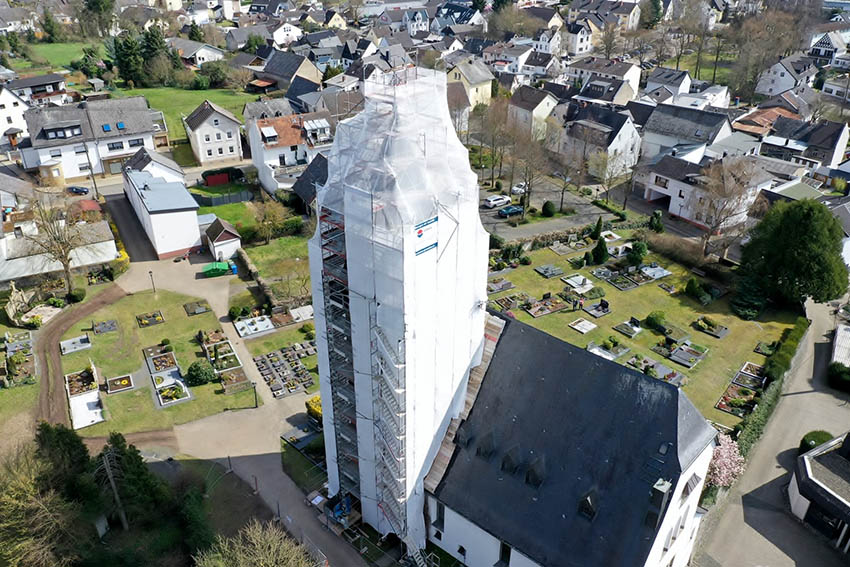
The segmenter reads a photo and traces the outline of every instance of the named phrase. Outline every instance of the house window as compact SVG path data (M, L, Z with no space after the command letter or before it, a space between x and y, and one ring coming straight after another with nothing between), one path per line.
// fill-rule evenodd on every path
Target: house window
M86 162L85 162L77 164L80 171L87 171L90 169L90 165Z
M61 149L53 149L55 150L50 150L50 156L53 158L57 158L61 157Z
M209 149L207 151L207 156L212 156L212 151L213 150Z
M114 142L108 144L108 150L113 151L119 150L123 150L124 148L124 143L122 142Z
M219 121L220 120L216 119L215 118L213 122L214 126L218 126L219 125Z
M466 555L466 551L465 547L461 545L462 546L458 546L457 553L462 556L465 557Z
M218 153L219 155L223 155L223 148L218 148Z
M678 195L680 199L683 199L684 197L683 189L682 191L680 188Z
M297 145L294 145L290 146L290 151L295 152L297 152Z
M52 171L52 176L55 177L59 177L60 173L60 171L58 168L54 168Z
M13 102L13 107L17 107L19 106L19 102L15 102L17 101Z
M510 564L511 553L512 549L508 544L504 542L500 542L499 556L499 560L497 564L500 567L508 567Z
M12 119L11 117L7 117L7 123L10 124L12 123Z
M81 154L86 153L86 149L84 145L78 145L74 147L74 150L76 154Z
M229 153L233 154L234 152L234 146L229 146Z
M204 141L206 142L210 142L210 134L209 136L208 134L204 136Z
M139 138L135 139L130 139L128 143L129 147L136 147L143 146L144 142L142 138Z
M221 133L216 133L216 140L221 140L221 138L222 140Z
M655 178L654 183L659 186L663 188L667 188L668 186L668 180L665 178L656 175Z
M433 523L433 525L436 529L440 530L444 529L445 521L445 507L443 503L437 501L436 508L436 519Z
M233 133L232 131L228 131L227 133L227 137L228 139L232 139L233 137Z
M5 109L5 104L0 104L0 109Z
M55 139L56 137L56 132L54 131L48 131L47 134L48 139Z
M439 541L441 540L442 532L439 530L435 530L434 534L434 538Z

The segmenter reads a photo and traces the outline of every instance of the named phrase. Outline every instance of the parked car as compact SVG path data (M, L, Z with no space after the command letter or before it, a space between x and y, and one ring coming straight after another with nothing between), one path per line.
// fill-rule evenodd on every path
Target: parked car
M505 195L493 195L495 196L490 196L485 199L484 204L485 207L490 209L500 207L511 204L511 198Z
M518 195L520 195L525 194L526 190L526 183L524 182L520 182L512 187L511 192L511 194Z
M520 205L510 205L498 211L498 215L503 218L508 218L522 213L523 209Z
M81 186L69 186L67 189L69 193L80 195L87 195L89 192L89 188Z

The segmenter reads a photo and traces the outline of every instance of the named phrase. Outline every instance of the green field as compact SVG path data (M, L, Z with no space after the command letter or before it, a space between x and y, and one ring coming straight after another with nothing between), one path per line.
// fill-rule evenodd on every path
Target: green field
M307 238L300 236L289 236L275 239L268 244L246 248L246 252L257 267L263 277L270 278L278 277L294 272L296 265L308 262Z
M190 192L206 196L213 197L235 193L247 190L250 191L256 188L251 185L236 183L228 183L209 187L202 185L193 186L189 188Z
M172 157L176 163L182 167L194 167L198 165L189 143L175 144L172 149Z
M145 96L151 108L162 111L165 115L170 140L186 139L186 133L181 120L181 115L187 116L205 100L210 100L235 114L238 118L242 119L242 109L246 103L257 100L256 95L236 91L227 89L191 90L171 87L159 87L155 88L141 88L130 90L116 90L113 96Z
M492 299L522 291L538 299L546 292L556 293L563 290L565 284L558 278L545 279L532 270L536 265L553 264L564 269L564 276L579 272L605 291L612 313L596 320L586 313L567 310L533 318L526 312L518 308L513 311L518 319L582 348L592 341L598 345L613 335L632 350L617 361L624 365L634 352L650 357L688 376L684 391L706 418L733 427L740 419L713 407L735 374L747 360L763 365L765 357L752 351L759 341L771 342L779 338L784 329L792 326L796 315L789 312L767 311L755 321L744 321L731 314L728 303L728 295L704 307L682 293L670 295L652 282L628 291L622 291L591 276L588 267L577 271L568 264L566 256L559 256L548 248L530 252L532 266L521 266L504 276L517 288L492 295ZM663 338L659 333L646 328L632 340L614 330L614 326L635 317L642 320L654 310L664 311L668 322L689 331L693 342L709 348L707 356L692 369L687 369L653 352L649 349ZM693 275L686 268L660 256L649 254L645 262L656 262L674 273L661 281L683 291L688 279ZM730 329L729 335L722 339L717 339L693 328L693 324L700 315L706 315ZM584 335L567 326L580 317L593 321L598 327Z
M255 206L250 202L241 202L209 207L200 207L198 211L199 216L212 213L231 224L240 231L243 239L243 243L252 239L255 233L257 224Z
M34 406L37 400L39 387L37 383L30 385L23 385L5 389L0 389L0 423L4 423L23 411L27 411Z
M688 70L691 75L692 79L698 79L707 81L711 81L714 70L714 52L705 52L702 56L702 61L699 78L695 75L696 63L696 53L682 56L679 67L682 70ZM732 55L726 53L722 53L719 59L717 68L716 83L722 85L729 85L730 83L736 58ZM672 69L676 69L676 58L674 57L664 62L663 66Z
M83 52L83 48L91 44L81 42L72 42L68 43L39 43L31 44L30 47L34 56L48 61L52 67L68 67L73 60L81 59Z

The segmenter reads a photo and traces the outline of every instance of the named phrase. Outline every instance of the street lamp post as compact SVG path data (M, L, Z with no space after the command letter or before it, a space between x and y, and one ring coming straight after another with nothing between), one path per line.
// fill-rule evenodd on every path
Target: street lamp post
M156 289L152 270L149 270L149 274L151 281L153 293L156 293Z

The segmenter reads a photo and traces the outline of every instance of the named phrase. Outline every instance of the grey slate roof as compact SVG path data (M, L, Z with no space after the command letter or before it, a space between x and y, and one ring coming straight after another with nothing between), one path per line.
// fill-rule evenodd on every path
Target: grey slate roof
M310 93L318 92L322 86L300 76L296 76L291 82L286 93L286 98L291 102L297 101L300 96Z
M575 113L571 113L569 117L571 121L600 125L607 129L607 134L603 143L607 147L616 137L629 120L628 116L596 104L591 104L577 109Z
M457 64L453 70L460 72L469 83L473 85L487 81L491 81L495 78L488 67L484 64L482 59L471 58Z
M624 81L617 79L610 79L592 75L587 81L579 93L581 97L607 102L613 102L615 98L624 85Z
M174 212L190 210L196 210L200 207L183 184L179 182L165 182L162 178L156 177L145 171L125 170L124 174L131 179L133 185L139 188L139 193L142 202L149 213L153 214Z
M647 167L647 170L655 174L675 180L691 182L691 176L700 175L703 169L701 165L694 163L669 155L664 155L655 163Z
M301 65L307 59L303 56L288 52L276 50L268 60L264 69L265 73L278 77L288 82L292 80Z
M569 66L573 68L582 69L591 72L602 73L617 76L623 76L633 68L633 64L626 62L619 62L599 57L592 56L572 62Z
M324 186L327 180L328 174L328 164L327 159L323 154L319 153L310 163L306 169L301 174L293 185L292 190L308 205L314 201L317 187Z
M58 106L46 106L28 109L24 114L33 148L60 146L78 143L84 141L99 140L154 132L154 125L151 112L143 95L119 99L94 100L80 103ZM79 125L83 135L69 138L48 139L44 129L61 123ZM116 127L119 122L123 122L125 128L120 130ZM103 125L110 125L110 131L103 131Z
M646 522L651 510L649 494L660 477L675 485L683 472L717 435L682 392L675 386L596 356L516 320L507 319L470 414L457 430L456 446L447 469L434 494L446 506L541 565L549 567L633 567L644 563L655 537L658 524ZM579 503L591 493L595 496L595 516L590 521L578 512ZM511 461L518 466L514 472L503 470L502 464ZM542 478L538 486L534 481L536 475Z
M63 75L56 73L47 74L23 78L13 80L8 82L5 86L10 89L18 89L44 85L65 81L65 77Z
M186 58L191 57L201 49L205 47L224 53L221 49L204 43L177 37L172 38L167 38L166 41L169 47L177 50L181 57Z
M284 98L257 101L246 103L243 109L243 115L246 121L250 119L271 118L278 116L284 116L293 114L294 112L289 101Z
M510 100L510 104L528 111L532 111L548 96L552 96L547 91L531 87L527 85L522 85L515 91Z
M680 86L689 75L688 70L679 70L660 67L656 67L650 74L647 79L647 82L658 83L667 85Z
M217 113L234 122L240 125L243 123L238 118L229 111L216 104L205 99L185 120L186 124L191 130L195 130L212 116Z
M266 40L273 38L266 25L257 25L240 28L235 28L228 31L227 35L231 40L235 41L237 45L246 43L251 35L256 35Z
M675 106L662 104L657 106L648 119L644 127L644 131L673 136L682 139L686 139L696 142L708 142L712 141L725 124L729 123L728 117L724 114L709 112L688 107Z
M172 170L182 175L183 171L179 164L159 152L142 147L130 158L125 162L124 166L137 171L142 170L151 163L155 163Z
M835 147L845 127L845 124L830 121L808 122L792 119L781 116L775 120L772 129L772 134L781 137L804 142L808 145L831 150Z

